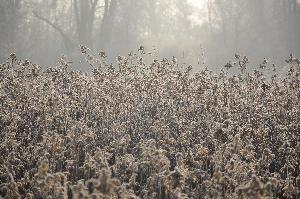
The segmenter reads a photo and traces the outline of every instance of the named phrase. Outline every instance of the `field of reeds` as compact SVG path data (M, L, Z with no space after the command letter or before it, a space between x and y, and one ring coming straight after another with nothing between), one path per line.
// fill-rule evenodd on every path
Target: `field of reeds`
M91 72L81 72L72 68L72 63L62 56L56 67L44 68L27 60L20 60L14 53L0 68L0 198L16 199L20 198L57 199L74 198L78 199L115 198L142 198L173 199L192 198L263 199L300 198L300 61L291 55L286 60L287 67L286 74L279 76L276 66L265 61L253 70L246 70L249 64L247 57L236 56L236 63L228 62L217 75L206 69L194 73L192 67L181 67L175 58L159 60L154 59L151 63L146 63L144 47L125 56L119 56L114 64L108 64L104 51L95 56L86 48L82 46L81 51L91 68ZM232 75L231 70L241 71Z

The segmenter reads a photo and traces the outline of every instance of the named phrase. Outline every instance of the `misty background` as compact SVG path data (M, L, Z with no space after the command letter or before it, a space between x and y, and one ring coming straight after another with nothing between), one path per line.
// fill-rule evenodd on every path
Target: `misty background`
M106 51L111 60L118 55L126 55L132 50L137 50L140 45L144 45L146 51L156 51L159 56L169 58L174 55L179 59L200 67L204 64L214 68L220 67L233 58L236 52L249 57L251 64L260 63L265 57L278 64L282 64L291 51L296 56L300 56L300 0L0 0L0 63L4 62L11 52L15 52L19 58L30 59L34 62L47 67L55 64L58 57L64 54L76 64L81 58L79 45L86 45L94 52Z

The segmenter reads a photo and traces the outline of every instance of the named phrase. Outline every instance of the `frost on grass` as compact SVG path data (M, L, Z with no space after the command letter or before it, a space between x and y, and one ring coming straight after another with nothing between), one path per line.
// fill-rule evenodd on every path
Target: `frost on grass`
M14 53L6 63L1 64L0 77L0 141L0 195L5 198L176 198L299 198L300 176L299 164L300 150L299 128L300 120L300 62L292 54L286 61L289 66L287 74L279 78L274 65L270 66L269 61L264 59L254 72L247 72L248 57L235 54L236 62L229 62L221 73L216 75L207 70L192 74L192 67L181 70L175 57L171 59L155 60L148 65L144 58L148 55L143 47L125 57L121 56L117 57L115 66L107 63L105 51L94 56L87 47L80 48L93 70L90 74L72 70L70 61L63 57L59 61L57 67L43 69L27 60L21 62ZM227 71L239 68L240 74L232 75ZM263 75L272 73L272 77L266 79Z

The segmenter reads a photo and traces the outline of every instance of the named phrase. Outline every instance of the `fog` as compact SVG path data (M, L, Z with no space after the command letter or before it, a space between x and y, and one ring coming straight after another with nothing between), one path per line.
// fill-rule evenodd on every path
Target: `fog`
M165 0L0 0L0 61L4 62L11 52L15 52L19 58L30 59L34 62L46 66L51 66L55 64L58 57L65 55L79 67L82 59L80 52L80 45L88 46L95 54L104 50L112 61L116 55L125 55L143 45L147 52L154 52L157 56L170 58L174 56L183 63L192 64L196 68L207 66L213 69L219 68L234 58L235 53L248 56L249 60L254 65L259 63L265 58L279 65L284 63L284 59L292 52L295 56L300 56L300 5L300 0Z

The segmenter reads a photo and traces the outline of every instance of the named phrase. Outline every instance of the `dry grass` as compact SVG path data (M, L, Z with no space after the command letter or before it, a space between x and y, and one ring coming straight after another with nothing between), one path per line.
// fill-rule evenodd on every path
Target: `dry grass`
M13 53L8 62L1 65L0 78L0 142L0 195L5 198L171 198L299 198L300 176L299 164L300 160L300 75L299 60L292 56L286 60L290 69L286 76L279 78L266 61L253 73L245 71L248 61L245 57L229 67L241 67L240 75L229 75L227 69L216 76L207 70L193 74L190 67L179 71L176 59L155 60L149 64L144 63L144 48L125 57L119 56L115 66L107 65L104 51L95 57L87 48L81 47L82 52L93 69L91 75L72 70L69 62L62 58L58 67L43 69L29 61L20 61ZM270 73L274 74L269 80L263 76Z

